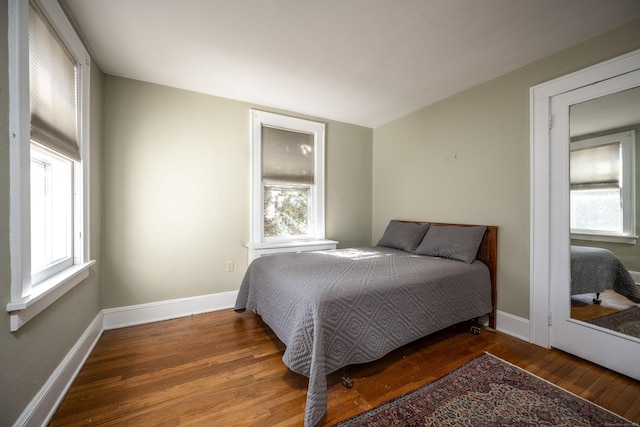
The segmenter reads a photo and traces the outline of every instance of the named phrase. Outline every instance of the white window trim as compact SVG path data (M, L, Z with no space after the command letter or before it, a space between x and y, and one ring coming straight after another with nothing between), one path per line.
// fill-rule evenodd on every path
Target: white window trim
M571 143L572 149L579 149L588 148L620 142L622 154L621 158L622 160L622 191L623 215L623 233L618 233L594 232L596 231L575 229L571 231L571 238L580 240L635 244L637 239L635 217L636 217L635 194L635 132L632 130L582 140Z
M281 247L284 242L319 241L325 239L325 217L324 164L325 124L308 120L256 110L251 110L251 225L250 230L251 244L273 242ZM277 238L265 239L264 234L262 177L261 162L261 138L262 124L281 128L308 132L314 134L315 149L314 178L315 182L312 188L312 196L314 203L312 207L313 223L314 228L310 235L300 238Z
M90 260L89 243L89 153L90 57L56 0L35 0L63 42L78 62L79 124L78 132L82 161L75 171L76 211L83 214L75 216L75 230L81 230L74 238L74 265L42 282L33 290L31 284L30 239L30 152L29 69L29 2L25 0L9 0L8 9L10 124L10 241L11 263L11 302L6 306L10 316L10 328L13 332L41 312L88 276L88 269L96 262Z

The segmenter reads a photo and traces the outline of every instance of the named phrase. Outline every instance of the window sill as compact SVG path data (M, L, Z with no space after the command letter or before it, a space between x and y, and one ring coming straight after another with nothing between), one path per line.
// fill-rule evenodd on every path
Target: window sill
M636 244L638 236L614 235L595 234L579 233L571 233L571 239L589 241L606 242L615 243L632 244L632 245Z
M11 332L17 331L21 327L38 314L43 311L70 290L87 278L89 274L89 268L96 263L95 259L86 263L72 266L44 281L38 284L31 295L20 300L8 303L6 308L10 315L10 328Z
M296 241L290 241L254 243L250 243L246 245L249 250L248 253L248 263L261 256L274 255L286 253L292 253L323 250L331 250L336 249L338 242L331 240L322 239L320 240Z
M290 248L309 247L316 246L333 245L337 245L338 242L331 240L321 239L319 240L308 240L286 241L263 242L259 243L248 243L246 246L249 248L259 249L282 248Z

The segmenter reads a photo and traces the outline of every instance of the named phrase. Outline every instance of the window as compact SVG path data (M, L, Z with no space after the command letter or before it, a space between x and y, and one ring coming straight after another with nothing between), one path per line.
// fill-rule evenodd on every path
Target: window
M582 140L571 143L570 162L570 218L572 237L584 239L623 241L627 238L635 239L635 136L633 131L620 133Z
M89 256L89 229L88 224L89 128L88 124L90 59L56 0L39 0L31 2L11 0L9 4L9 33L11 157L11 253L12 280L11 301L6 308L10 314L11 330L16 330L88 276L88 268L94 263Z
M73 226L72 222L73 202L73 183L72 179L73 171L73 162L55 153L44 150L32 143L31 152L30 189L31 231L31 280L34 287L45 279L65 269L73 264Z
M324 124L281 115L252 110L252 225L251 229L252 243L299 241L324 239Z

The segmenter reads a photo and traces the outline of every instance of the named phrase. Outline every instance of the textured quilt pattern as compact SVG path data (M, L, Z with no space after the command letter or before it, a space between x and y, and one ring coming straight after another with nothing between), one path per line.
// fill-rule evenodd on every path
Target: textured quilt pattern
M635 303L640 303L640 293L635 282L628 271L619 259L610 251L600 248L576 246L571 246L571 295L590 293L601 293L608 289L612 289Z
M235 306L236 311L255 310L272 329L286 346L282 361L293 371L308 377L309 381L305 415L305 426L313 426L323 417L327 406L327 374L348 365L376 360L396 348L448 326L486 314L492 311L490 278L488 268L479 261L469 264L453 260L415 255L396 249L376 247L271 256L259 258L253 261L244 277Z

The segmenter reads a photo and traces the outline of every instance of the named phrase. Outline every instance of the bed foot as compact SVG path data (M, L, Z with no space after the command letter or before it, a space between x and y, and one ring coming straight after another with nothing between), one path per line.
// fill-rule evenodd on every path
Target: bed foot
M592 300L594 304L598 305L602 303L602 301L603 300L599 299L599 293L596 293L596 297Z
M348 377L347 368L345 368L347 367L343 368L343 375L341 378L341 382L344 387L348 389L352 388L353 386L353 381L352 379Z
M479 335L481 332L481 324L478 322L478 318L474 318L476 319L473 319L473 323L470 328L470 332L475 335Z

